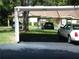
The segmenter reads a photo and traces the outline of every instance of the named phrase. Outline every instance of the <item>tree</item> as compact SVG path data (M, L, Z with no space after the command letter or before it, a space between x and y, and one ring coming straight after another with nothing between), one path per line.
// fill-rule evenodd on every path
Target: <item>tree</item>
M68 3L66 1L68 0L30 0L30 4L34 6L35 5L42 5L47 6L51 6L54 5L52 6L61 5L66 5Z
M0 22L4 25L8 24L7 23L8 14L9 15L11 15L14 10L14 8L16 5L20 5L20 0L0 0Z
M29 11L24 11L23 16L23 27L24 25L23 29L24 31L28 31L28 17ZM21 2L21 6L28 6L29 4L29 0L20 0Z
M42 6L52 6L52 5L55 6L56 5L56 6L59 6L59 5L79 5L79 0L0 0L0 25L2 23L2 24L6 24L7 23L6 20L7 20L8 15L11 15L14 10L14 8L15 6L22 5L22 6L28 6L29 4L33 6L35 6L35 5L42 5ZM26 25L29 24L27 23L28 22L28 20L26 20L24 22ZM26 16L29 12L25 12L26 13ZM26 27L24 26L24 28L27 28L28 26L27 26ZM28 18L27 16L26 19ZM25 22L26 21L26 23ZM25 17L24 18L25 18ZM27 29L26 29L27 30Z
M67 0L67 5L79 5L79 0Z

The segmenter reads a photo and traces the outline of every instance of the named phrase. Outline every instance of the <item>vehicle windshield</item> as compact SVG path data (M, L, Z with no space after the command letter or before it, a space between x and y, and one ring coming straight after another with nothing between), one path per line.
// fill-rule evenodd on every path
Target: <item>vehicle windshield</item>
M75 24L74 26L73 24L73 29L79 29L79 24Z

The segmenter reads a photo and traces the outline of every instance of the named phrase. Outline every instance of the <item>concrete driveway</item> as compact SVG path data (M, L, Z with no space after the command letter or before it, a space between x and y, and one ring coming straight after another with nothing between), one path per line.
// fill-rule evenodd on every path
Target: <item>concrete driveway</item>
M22 42L18 44L10 44L4 45L0 45L0 59L79 59L79 46L77 45L70 44L62 42L56 42L58 43L54 42Z

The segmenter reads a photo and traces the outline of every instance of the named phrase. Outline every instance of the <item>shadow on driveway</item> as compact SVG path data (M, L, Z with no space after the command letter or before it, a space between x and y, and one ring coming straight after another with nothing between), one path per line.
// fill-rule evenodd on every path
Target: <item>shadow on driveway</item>
M68 52L70 51L58 50L47 50L43 49L45 50L35 49L37 50L33 49L24 49L16 51L14 50L15 51L11 50L7 50L3 51L5 50L0 50L1 51L0 54L0 56L1 54L0 59L79 59L79 54L78 53Z
M64 37L62 40L59 39L57 34L26 34L22 33L24 34L20 34L20 41L31 42L66 42L66 41Z

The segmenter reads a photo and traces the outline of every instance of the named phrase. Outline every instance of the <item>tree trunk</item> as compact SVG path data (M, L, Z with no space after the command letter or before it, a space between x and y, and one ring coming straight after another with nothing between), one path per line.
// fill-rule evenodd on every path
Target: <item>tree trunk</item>
M28 23L28 17L29 11L24 11L23 16L24 17L23 22L24 28L23 29L24 31L28 31L29 29L28 30L28 25L29 21Z
M28 31L28 21L29 11L24 11L23 14L23 27L24 25L23 29L24 31ZM21 6L29 6L29 0L21 0Z

